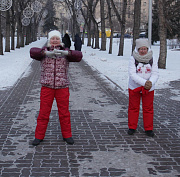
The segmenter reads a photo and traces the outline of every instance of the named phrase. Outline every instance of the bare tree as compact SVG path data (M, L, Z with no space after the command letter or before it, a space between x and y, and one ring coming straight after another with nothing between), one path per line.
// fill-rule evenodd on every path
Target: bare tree
M24 9L26 5L26 4L23 3L23 1L16 1L15 7L16 13L16 17L17 33L17 39L16 48L19 48L24 46L22 43L22 41L24 41L23 37L24 39L23 29L22 29L23 27L21 21L22 14Z
M95 10L99 1L100 0L95 0L95 1L92 8L92 12L90 14L93 24L94 22L95 36L95 47L93 48L98 49L99 49L99 28L97 20L95 18L94 13L95 15Z
M87 25L88 31L87 29L88 34L87 32L88 37L88 41L87 46L91 46L91 23L93 18L92 11L92 1L88 1L87 10L88 21ZM84 1L83 2L85 5Z
M16 25L15 16L15 12L14 8L15 4L14 6L15 1L11 2L13 3L11 9L11 13L10 17L11 15L10 20L11 34L10 33L11 37L11 50L15 50L15 23Z
M0 12L0 55L3 55L3 38L1 24L1 10Z
M68 8L72 18L72 28L73 26L72 34L73 38L72 36L73 41L74 39L75 34L80 32L79 22L78 24L77 19L77 10L75 6L76 2L75 4L75 0L65 0L65 2Z
M104 0L100 0L100 6L101 20L101 50L105 51L106 49L106 37L105 24L105 20L104 5Z
M140 28L141 11L141 0L135 0L134 5L134 20L133 35L133 40L132 51L133 51L135 47L135 43L136 39L137 39L139 38Z
M8 9L6 12L6 35L5 48L5 52L10 52L10 14Z
M124 44L124 35L125 31L126 17L127 2L127 0L124 0L123 3L122 19L121 30L121 34L122 32L121 37L121 38L119 50L119 54L117 55L122 56L123 56Z
M180 38L180 22L179 18L180 14L180 1L174 0L166 0L163 5L164 5L164 10L165 22L165 26L167 29L167 38L170 39L175 38L173 37L177 38Z
M84 25L83 30L82 43L83 44L84 44L85 30L87 26L88 22L88 20L87 15L84 14L87 14L87 11L85 12L82 7L81 9L81 13L84 19L85 24Z
M116 6L115 5L113 0L111 0L112 6L117 17L119 23L121 27L121 35L119 49L118 56L123 56L124 42L124 34L125 30L126 16L127 0L123 0L123 6L122 10L123 8L122 14L119 13Z
M166 68L166 64L167 50L167 43L166 39L167 37L167 33L166 22L164 9L165 9L164 5L163 0L158 0L158 8L159 14L158 12L159 24L159 30L160 46L160 53L158 63L158 67L164 69Z
M111 15L112 17L111 10L111 4L110 0L106 0L106 1L108 5L108 14L109 22L111 30L110 42L109 49L109 54L112 54L112 49L113 41L113 37L114 29L112 20Z
M87 4L84 0L82 1L87 10L87 26L88 42L87 46L91 46L91 26L93 22L94 27L95 43L95 47L93 48L99 49L99 30L98 23L95 18L94 15L95 10L98 2L99 2L99 0L95 0L94 3L92 0L87 2ZM83 17L85 14L86 13L83 13Z
M10 48L12 50L14 50L15 44L15 32L17 28L17 39L16 48L24 47L25 41L25 31L26 33L26 39L28 39L28 41L26 41L26 45L35 40L36 40L38 23L40 21L35 21L37 22L32 25L30 25L27 27L23 26L21 20L23 17L23 12L26 7L27 7L28 3L31 3L35 1L36 0L13 0L11 8L8 11L4 12L0 11L0 54L3 55L3 35L5 38L5 52L10 52ZM31 20L37 17L34 16ZM3 22L2 20L1 16L2 18L3 16Z

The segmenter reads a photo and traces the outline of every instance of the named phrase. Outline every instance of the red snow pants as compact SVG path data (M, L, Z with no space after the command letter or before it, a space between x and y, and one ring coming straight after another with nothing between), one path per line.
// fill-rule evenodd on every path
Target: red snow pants
M58 110L59 118L61 129L61 131L63 138L67 138L72 137L71 128L70 116L69 107L69 88L56 89L52 89L47 87L43 87L41 88L40 103L40 109L39 114L37 120L37 124L35 132L35 138L40 139L44 139L45 135L49 120L49 117L51 110L54 98L56 99Z
M133 90L129 89L129 100L128 117L128 123L129 129L136 129L137 127L139 114L140 106L140 101L142 97L142 103L143 115L143 119L144 127L145 131L149 130L153 130L153 116L154 112L153 109L154 91L146 92L148 93L143 94L139 92L134 92Z

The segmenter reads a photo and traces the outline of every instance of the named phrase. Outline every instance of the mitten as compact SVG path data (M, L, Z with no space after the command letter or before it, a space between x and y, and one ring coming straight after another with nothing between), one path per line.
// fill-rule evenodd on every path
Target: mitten
M55 55L58 56L67 56L69 53L69 51L65 50L58 50L54 49Z
M152 85L152 82L148 80L147 80L145 84L144 88L148 90L151 89Z
M54 51L45 51L45 55L51 58L56 58L55 53Z

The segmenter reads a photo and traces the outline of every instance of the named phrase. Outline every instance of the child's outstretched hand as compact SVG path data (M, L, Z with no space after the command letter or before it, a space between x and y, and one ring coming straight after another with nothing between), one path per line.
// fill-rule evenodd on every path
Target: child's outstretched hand
M51 58L56 58L55 53L54 51L45 51L45 55Z

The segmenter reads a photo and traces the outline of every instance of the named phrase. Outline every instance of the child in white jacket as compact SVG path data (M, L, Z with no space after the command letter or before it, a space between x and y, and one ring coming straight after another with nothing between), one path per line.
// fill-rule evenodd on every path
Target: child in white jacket
M139 113L140 105L140 101L142 97L143 119L145 132L148 136L152 137L154 136L153 127L153 112L154 114L153 107L154 93L155 83L157 82L158 78L158 70L157 61L154 60L152 51L149 46L149 44L147 39L137 39L136 42L136 47L130 59L129 66L129 98L128 119L128 124L129 128L128 133L129 135L133 135L135 132L137 128Z

